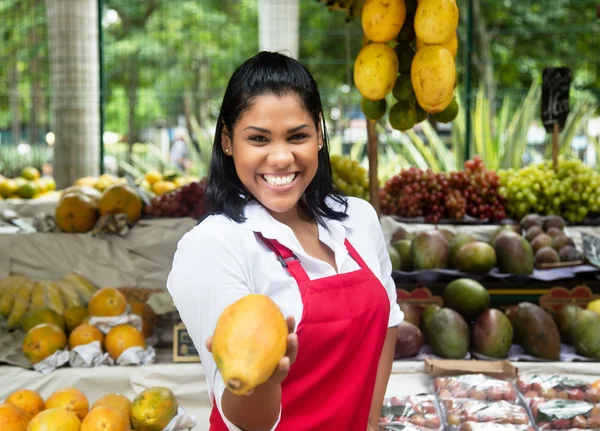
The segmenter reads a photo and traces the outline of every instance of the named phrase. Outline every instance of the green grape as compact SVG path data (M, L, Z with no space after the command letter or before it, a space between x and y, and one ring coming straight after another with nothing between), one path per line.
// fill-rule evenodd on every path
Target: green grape
M332 177L335 185L340 191L349 196L354 196L364 199L368 199L369 182L367 170L356 161L346 157L335 155L331 157Z

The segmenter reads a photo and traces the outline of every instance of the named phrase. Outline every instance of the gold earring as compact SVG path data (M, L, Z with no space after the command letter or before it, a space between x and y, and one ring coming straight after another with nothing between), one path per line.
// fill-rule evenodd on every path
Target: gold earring
M322 149L322 145L321 144L318 148L320 151Z
M225 151L224 149L225 153L229 153L229 149L225 149Z

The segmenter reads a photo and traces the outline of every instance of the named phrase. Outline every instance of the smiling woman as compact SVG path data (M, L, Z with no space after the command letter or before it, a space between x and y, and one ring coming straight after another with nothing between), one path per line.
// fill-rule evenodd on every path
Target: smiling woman
M213 407L210 431L265 430L302 431L330 429L361 431L376 429L393 359L397 327L404 317L396 302L395 284L391 278L391 265L386 245L376 212L367 201L343 196L333 188L321 102L316 83L305 67L295 60L281 54L262 52L247 61L234 72L225 93L216 131L206 197L211 213L179 242L167 286L201 358ZM248 295L257 293L268 296L288 319L287 351L269 379L247 395L237 395L228 389L211 353L213 333L219 316L231 304Z

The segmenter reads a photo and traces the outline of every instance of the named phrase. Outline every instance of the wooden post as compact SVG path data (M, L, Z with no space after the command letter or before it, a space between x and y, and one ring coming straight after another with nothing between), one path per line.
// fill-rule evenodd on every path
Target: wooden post
M378 170L378 139L376 129L375 130L376 121L367 119L368 152L369 172L369 181L370 201L379 216L380 214L380 198L379 193Z
M559 127L558 122L555 122L553 126L552 147L552 154L553 168L556 172L558 169L558 147Z

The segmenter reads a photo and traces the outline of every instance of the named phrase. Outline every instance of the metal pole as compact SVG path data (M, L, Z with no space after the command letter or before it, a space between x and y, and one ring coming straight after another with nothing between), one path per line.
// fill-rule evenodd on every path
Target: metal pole
M104 4L104 0L97 0L98 8L98 32L99 36L98 40L99 60L99 77L100 93L99 97L100 131L100 155L99 168L100 174L104 174L104 145L103 136L105 124L105 81L103 55L103 28L102 21Z
M465 103L464 102L466 123L465 126L465 150L464 161L468 160L471 156L471 139L472 133L471 108L472 94L471 90L472 82L472 63L473 41L473 9L472 0L467 0L467 40L466 48L464 51L464 79Z

